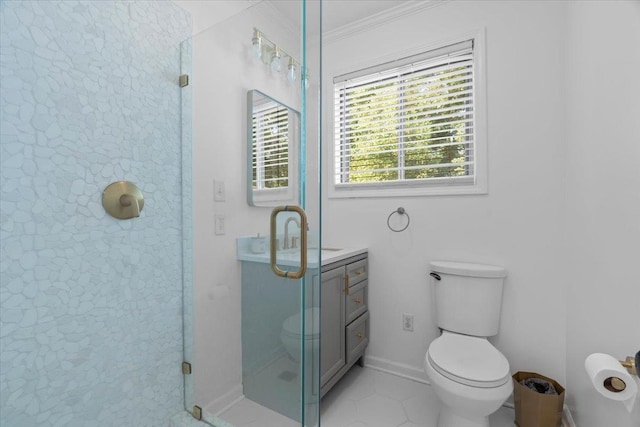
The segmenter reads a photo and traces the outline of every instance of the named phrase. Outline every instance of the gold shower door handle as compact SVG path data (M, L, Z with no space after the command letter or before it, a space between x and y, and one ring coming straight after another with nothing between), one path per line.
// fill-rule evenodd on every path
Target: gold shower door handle
M279 206L274 208L271 214L270 225L270 262L272 270L277 276L294 279L300 279L305 275L307 268L307 233L308 223L305 211L301 207L294 205ZM300 217L300 268L296 271L287 271L280 269L277 265L277 258L276 219L279 212L296 212Z

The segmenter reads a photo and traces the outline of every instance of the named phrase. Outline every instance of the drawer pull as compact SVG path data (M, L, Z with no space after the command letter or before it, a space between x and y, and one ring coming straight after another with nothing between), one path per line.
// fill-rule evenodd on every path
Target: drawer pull
M363 333L357 333L356 336L358 339L362 339L366 337L365 336Z
M354 301L356 304L361 304L362 302L363 301L359 298L355 298Z
M363 270L356 270L355 272L356 276L359 276L365 273L364 272Z

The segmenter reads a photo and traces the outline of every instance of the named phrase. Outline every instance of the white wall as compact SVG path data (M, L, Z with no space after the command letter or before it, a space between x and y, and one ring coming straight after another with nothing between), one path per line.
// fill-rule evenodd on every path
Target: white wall
M423 378L424 358L428 345L439 333L432 317L430 286L427 278L428 262L435 259L464 260L505 266L509 272L505 288L500 334L492 340L510 361L512 370L531 370L540 372L564 382L565 338L565 309L558 237L561 233L564 165L563 154L563 30L564 8L561 3L539 2L448 2L441 5L406 15L397 20L369 27L362 32L328 40L324 44L325 86L325 139L332 136L326 106L331 103L331 83L333 75L361 68L374 59L432 44L439 40L480 28L486 28L488 109L489 194L481 196L468 196L360 199L326 199L323 206L324 242L331 245L366 245L370 252L370 279L371 341L368 351L368 361ZM409 230L394 234L386 226L387 216L400 205L412 216ZM414 333L402 331L401 313L415 314Z
M584 371L584 359L591 353L604 352L621 359L640 350L640 331L638 319L640 308L640 282L637 265L640 259L640 132L638 126L640 116L640 2L571 2L569 8L567 89L567 209L566 218L567 240L568 314L567 333L567 385L570 391L569 402L573 409L577 424L583 427L617 426L624 427L640 426L640 403L636 399L635 412L631 415L618 403L604 399L591 386Z
M193 23L193 35L198 34L214 25L235 15L248 8L253 4L257 2L256 0L198 0L172 0L179 6L188 11L192 15Z

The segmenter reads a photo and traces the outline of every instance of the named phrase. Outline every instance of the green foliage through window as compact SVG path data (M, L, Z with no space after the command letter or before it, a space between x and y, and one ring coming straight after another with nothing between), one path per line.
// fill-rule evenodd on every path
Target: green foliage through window
M364 71L353 77L335 80L335 146L336 184L350 184L466 177L474 175L474 158L473 47L470 41L454 48L448 47L446 54L432 55L427 59L409 58L403 64L393 63L389 68L368 73Z

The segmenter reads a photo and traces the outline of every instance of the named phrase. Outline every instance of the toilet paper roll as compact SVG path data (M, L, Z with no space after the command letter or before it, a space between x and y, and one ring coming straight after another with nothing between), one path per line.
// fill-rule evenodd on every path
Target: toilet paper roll
M601 353L595 353L588 356L585 361L585 368L590 379L593 385L598 392L607 398L612 400L625 402L628 411L632 406L638 391L637 383L617 359L610 355ZM623 390L619 389L623 386Z

